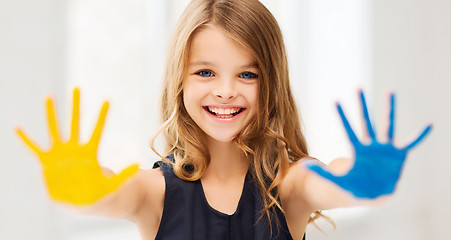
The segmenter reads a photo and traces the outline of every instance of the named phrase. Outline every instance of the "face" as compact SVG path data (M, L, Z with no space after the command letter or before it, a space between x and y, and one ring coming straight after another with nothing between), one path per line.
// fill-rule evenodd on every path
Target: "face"
M247 50L224 34L217 28L213 26L208 26L194 35L192 41L189 53L189 58L188 67L183 84L183 98L185 107L189 115L206 134L208 141L231 142L240 131L245 128L252 118L256 115L258 99L258 67Z

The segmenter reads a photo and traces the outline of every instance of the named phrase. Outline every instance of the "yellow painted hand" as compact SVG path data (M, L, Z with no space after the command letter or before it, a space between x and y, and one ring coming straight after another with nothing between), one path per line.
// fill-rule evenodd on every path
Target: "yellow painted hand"
M20 137L25 143L39 158L43 168L43 173L50 196L53 200L80 206L94 203L115 190L123 183L137 172L139 165L133 165L127 168L117 175L111 176L105 176L97 160L97 151L108 108L108 101L103 104L98 121L91 138L88 143L84 144L79 143L79 89L75 87L73 98L73 111L71 129L71 135L69 141L63 141L58 126L53 102L51 98L46 98L46 103L48 122L51 139L50 151L44 151L28 138L22 130L18 128L17 132Z

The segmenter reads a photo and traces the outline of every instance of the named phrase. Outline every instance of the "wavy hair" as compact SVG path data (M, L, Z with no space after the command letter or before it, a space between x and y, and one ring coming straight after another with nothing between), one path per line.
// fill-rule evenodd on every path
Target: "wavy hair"
M300 119L294 99L289 84L289 73L286 52L281 32L276 20L266 7L257 0L193 0L189 4L180 18L170 43L164 76L163 91L161 106L162 125L151 142L152 149L164 159L152 146L158 134L163 133L165 140L165 155L173 154L175 161L173 165L175 174L183 180L194 181L202 177L210 161L204 133L191 118L184 107L183 98L183 82L184 74L187 68L189 50L193 35L209 24L219 28L229 37L247 49L257 64L259 71L259 86L258 113L242 131L232 140L243 152L250 164L250 171L260 191L264 206L261 216L267 215L270 225L274 211L278 208L283 212L279 200L279 192L277 187L291 164L303 158L308 156L307 144L301 129ZM322 214L318 210L311 218L309 223Z

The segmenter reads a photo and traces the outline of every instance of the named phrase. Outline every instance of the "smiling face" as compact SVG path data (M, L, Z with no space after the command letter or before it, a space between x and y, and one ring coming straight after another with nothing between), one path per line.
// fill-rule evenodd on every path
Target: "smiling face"
M188 67L184 77L183 88L183 97L184 105L189 115L206 134L209 141L214 140L221 142L231 142L241 130L245 128L252 118L256 115L258 102L258 67L246 49L227 36L216 27L210 25L197 32L193 37L189 52Z

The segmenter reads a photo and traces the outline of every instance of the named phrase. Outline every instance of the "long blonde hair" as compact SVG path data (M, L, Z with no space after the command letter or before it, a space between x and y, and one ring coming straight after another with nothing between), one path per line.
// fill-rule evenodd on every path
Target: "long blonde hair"
M170 44L165 71L161 106L162 126L152 140L151 145L153 150L158 154L153 145L155 138L162 132L166 141L165 155L173 154L175 159L173 165L175 174L183 180L194 181L202 177L209 163L210 159L203 132L191 118L184 107L183 98L183 79L187 66L189 49L194 33L200 30L208 24L216 26L232 39L247 49L257 63L259 70L259 88L258 115L232 140L243 152L250 162L250 171L261 193L264 206L262 213L267 216L270 224L272 215L276 208L283 210L278 200L279 196L278 186L288 169L290 164L308 156L306 141L303 135L296 105L290 89L287 58L282 35L276 20L266 7L257 0L192 0L183 13L178 23ZM319 212L309 220L316 218Z

